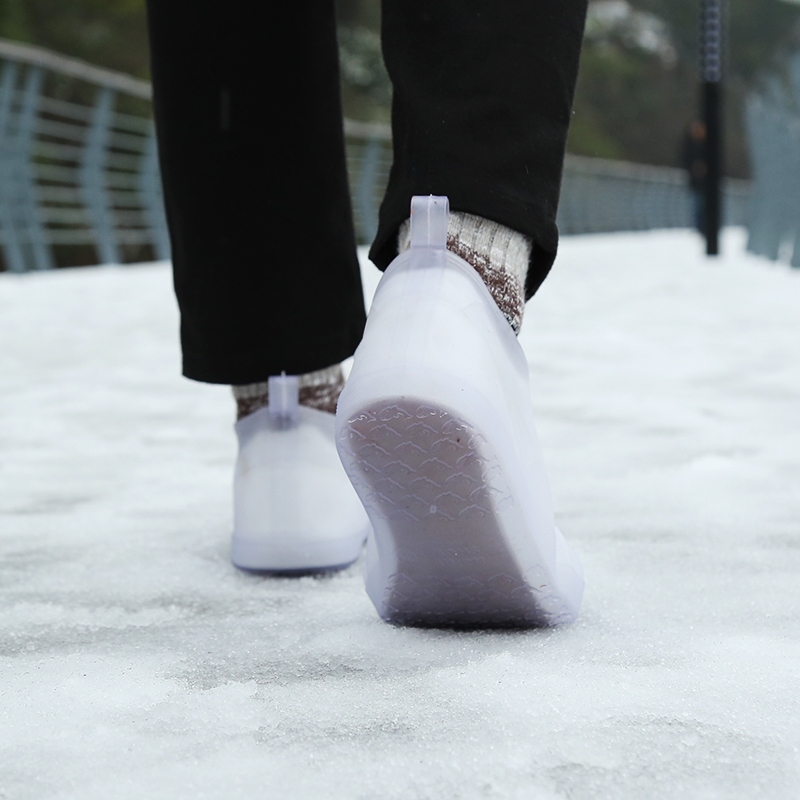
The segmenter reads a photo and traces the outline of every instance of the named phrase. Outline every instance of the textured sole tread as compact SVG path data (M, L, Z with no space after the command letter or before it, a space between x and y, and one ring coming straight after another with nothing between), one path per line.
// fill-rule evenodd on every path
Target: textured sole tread
M554 625L572 617L552 588L547 572L540 566L523 568L512 553L503 526L505 512L513 509L516 502L499 462L481 432L446 409L404 398L369 405L350 417L340 432L339 448L346 469L370 517L376 537L389 537L397 557L397 568L387 579L378 613L392 623L444 627L524 627Z

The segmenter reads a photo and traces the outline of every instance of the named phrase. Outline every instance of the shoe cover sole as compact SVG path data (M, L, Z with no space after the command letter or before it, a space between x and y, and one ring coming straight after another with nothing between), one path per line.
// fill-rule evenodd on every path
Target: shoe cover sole
M360 532L346 540L338 540L323 542L308 542L297 544L292 550L291 543L299 538L296 531L282 535L273 531L268 538L274 542L283 543L282 547L270 545L268 541L254 541L239 537L234 534L231 546L231 562L237 569L254 574L281 576L316 574L343 570L355 563L361 555L367 531Z
M352 566L358 560L357 558L346 563L335 565L328 565L316 567L288 568L264 568L244 566L233 563L234 567L243 572L259 576L279 578L283 577L290 578L310 576L323 576L330 573L334 573L342 571Z
M396 624L441 627L540 627L573 620L575 615L561 600L542 558L536 557L536 543L521 549L513 542L532 538L529 531L519 530L518 507L523 498L515 497L504 474L503 464L478 428L444 407L405 397L375 402L350 415L340 432L338 444L344 465L372 521L380 568L367 577L368 591L382 618Z

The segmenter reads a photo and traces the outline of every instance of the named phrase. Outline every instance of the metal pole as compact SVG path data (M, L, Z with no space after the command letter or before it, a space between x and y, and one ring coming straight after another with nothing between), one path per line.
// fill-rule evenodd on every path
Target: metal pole
M707 255L719 255L719 234L722 218L722 194L721 189L723 162L722 153L722 84L723 0L701 0L700 61L700 66L703 89L702 93L703 115L706 129L705 232Z

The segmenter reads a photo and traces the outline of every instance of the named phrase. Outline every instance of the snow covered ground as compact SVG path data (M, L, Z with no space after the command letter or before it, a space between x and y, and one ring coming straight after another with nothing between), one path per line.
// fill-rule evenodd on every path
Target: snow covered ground
M360 565L328 578L268 579L237 573L228 563L233 402L227 389L180 379L176 310L166 265L64 271L0 279L0 798L170 798L403 798L459 799L798 798L800 787L800 272L743 254L741 231L726 232L724 258L708 263L694 234L680 231L582 237L564 241L556 269L529 308L521 339L529 356L540 429L555 488L559 526L584 559L588 579L584 610L577 624L554 631L472 633L391 628L378 620L362 589ZM375 285L375 268L364 265L368 286Z

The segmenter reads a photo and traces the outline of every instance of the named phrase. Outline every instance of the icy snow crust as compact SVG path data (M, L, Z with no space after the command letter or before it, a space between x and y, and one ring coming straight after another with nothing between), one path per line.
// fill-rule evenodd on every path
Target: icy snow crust
M699 240L687 231L582 237L564 241L557 267L527 311L522 339L531 367L539 429L554 485L558 525L585 561L587 588L582 617L570 627L532 632L457 632L393 628L379 621L362 588L361 564L328 578L267 579L237 572L228 564L235 410L228 390L180 379L176 310L166 265L0 276L0 439L3 455L0 488L0 798L378 798L548 798L798 798L800 778L800 273L743 255L741 233L733 231L719 263L704 261ZM375 288L375 269L364 263L367 286Z

